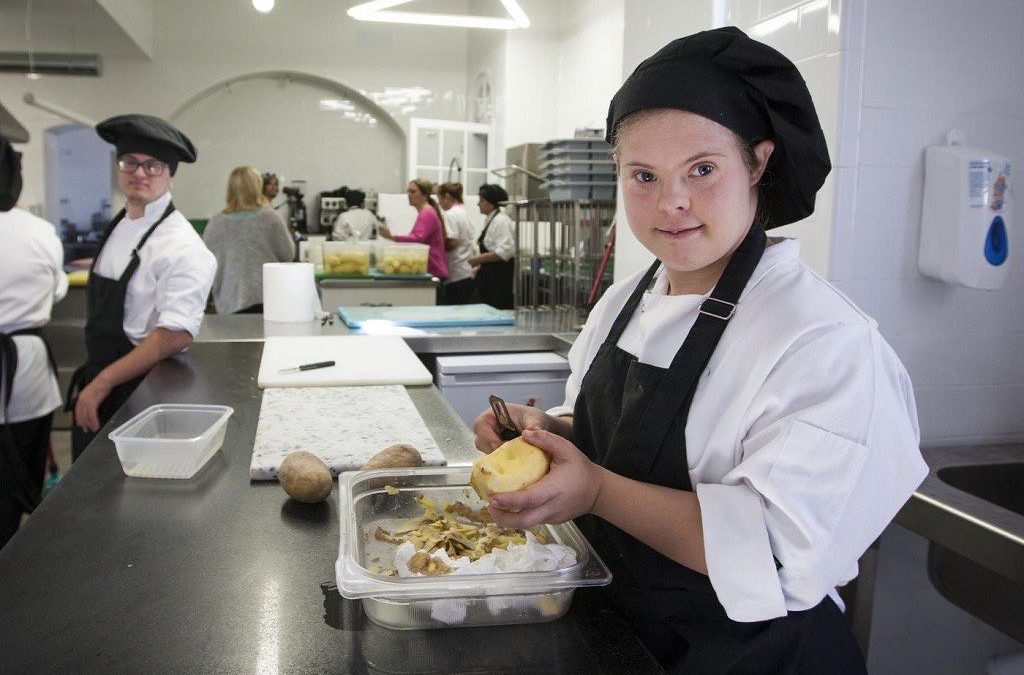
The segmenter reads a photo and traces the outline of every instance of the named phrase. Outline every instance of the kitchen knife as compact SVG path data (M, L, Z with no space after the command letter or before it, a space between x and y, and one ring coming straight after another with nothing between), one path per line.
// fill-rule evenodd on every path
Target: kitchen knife
M301 372L309 370L324 368L336 365L336 361L330 360L332 361L327 361L304 364L293 368L282 369L278 371L278 373Z

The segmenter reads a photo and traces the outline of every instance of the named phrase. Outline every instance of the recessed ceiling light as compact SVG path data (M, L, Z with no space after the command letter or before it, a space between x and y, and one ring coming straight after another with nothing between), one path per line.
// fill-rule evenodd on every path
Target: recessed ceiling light
M511 30L529 27L531 22L515 0L500 0L509 16L505 17L488 17L454 14L442 14L418 12L390 11L394 7L407 4L413 0L375 0L353 6L347 11L348 15L357 20L425 25L446 26Z
M252 0L253 7L259 12L264 13L268 13L273 10L275 4L275 0Z

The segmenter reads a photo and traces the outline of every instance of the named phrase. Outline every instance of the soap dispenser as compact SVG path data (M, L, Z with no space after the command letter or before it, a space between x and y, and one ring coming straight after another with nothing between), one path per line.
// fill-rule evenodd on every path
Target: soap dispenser
M925 180L921 220L921 234L918 264L922 274L951 283L978 289L997 289L1004 285L1009 274L1012 249L1012 212L1011 165L1008 159L990 152L964 146L962 133L954 130L948 133L946 145L928 147L926 151Z

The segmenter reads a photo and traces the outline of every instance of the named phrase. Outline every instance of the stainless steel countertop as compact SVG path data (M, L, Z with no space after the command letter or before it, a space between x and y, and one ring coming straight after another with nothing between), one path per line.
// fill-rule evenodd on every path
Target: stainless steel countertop
M552 351L565 356L578 332L578 328L562 319L543 313L518 313L516 326L492 326L418 329L395 327L390 334L401 335L413 351L419 354L441 354L531 351ZM321 326L320 322L294 323L265 322L261 315L212 315L204 316L196 343L215 342L261 341L268 337L366 334L362 331L350 329L335 316L332 324ZM373 334L382 334L378 329Z
M552 622L532 625L409 631L384 630L365 619L360 602L343 600L334 587L340 516L336 493L320 504L305 505L288 499L276 482L250 482L248 471L262 394L255 381L262 350L254 341L198 344L185 357L159 362L8 545L0 551L0 673L251 673L255 672L434 673L486 672L575 673L663 673L598 589L577 589L568 615ZM235 408L221 449L192 480L135 479L124 476L107 432L153 403L220 403ZM409 387L410 395L434 437L455 461L473 450L467 430L433 387Z
M949 485L937 476L940 469L955 466L1024 462L1024 444L930 448L922 451L930 470L922 484L896 517L895 522L918 534L1019 583L1024 584L1024 516L1016 513Z

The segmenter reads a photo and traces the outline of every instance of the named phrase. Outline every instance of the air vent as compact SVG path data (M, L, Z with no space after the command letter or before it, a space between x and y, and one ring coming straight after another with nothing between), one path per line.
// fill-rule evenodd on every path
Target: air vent
M44 75L85 76L98 76L102 74L102 64L101 57L96 54L31 53L31 60L29 52L0 52L0 73L28 73L33 72Z

